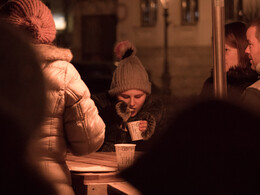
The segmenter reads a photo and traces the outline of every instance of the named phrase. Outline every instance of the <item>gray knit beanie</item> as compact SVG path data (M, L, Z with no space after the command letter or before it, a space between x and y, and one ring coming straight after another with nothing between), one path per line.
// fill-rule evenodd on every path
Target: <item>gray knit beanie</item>
M125 90L135 89L140 90L148 94L148 95L151 94L151 83L150 83L148 75L144 67L141 62L135 54L136 50L134 46L128 41L122 41L117 44L114 51L117 58L121 59L118 64L118 65L113 74L112 82L111 83L109 93L111 96L115 96L122 92L127 91Z

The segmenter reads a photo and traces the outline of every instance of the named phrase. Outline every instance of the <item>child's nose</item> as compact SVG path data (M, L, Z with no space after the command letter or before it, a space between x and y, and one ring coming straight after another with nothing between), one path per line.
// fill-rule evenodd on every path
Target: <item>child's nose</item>
M135 104L135 102L134 98L130 98L130 105L132 108Z

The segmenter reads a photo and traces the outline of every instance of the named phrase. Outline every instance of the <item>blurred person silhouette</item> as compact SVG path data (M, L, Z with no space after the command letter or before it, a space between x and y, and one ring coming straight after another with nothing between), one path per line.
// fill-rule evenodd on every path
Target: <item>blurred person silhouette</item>
M140 157L136 161L131 167L121 172L121 176L140 191L143 195L150 194L148 195L158 194L162 195L175 194L259 194L260 170L260 141L259 143L260 132L258 128L259 117L241 105L222 100L209 100L199 101L188 107L181 112L172 121L165 134L159 137L153 144L151 148Z
M37 168L36 163L36 156L30 152L30 146L35 136L38 132L40 124L43 120L46 97L44 86L44 80L40 64L33 49L29 44L29 40L20 32L1 22L0 27L1 34L0 39L0 64L1 68L0 75L0 89L1 93L0 98L0 112L1 134L2 139L0 143L1 150L1 160L0 164L1 168L0 181L1 179L0 194L5 194L12 195L21 194L26 195L30 194L47 195L52 195L56 194L53 186L41 173Z
M225 67L227 82L227 88L228 98L233 98L239 99L246 87L250 86L252 84L257 81L258 75L256 71L251 69L250 61L248 55L244 52L247 46L246 31L247 28L245 23L238 21L236 22L232 22L225 25ZM214 97L214 87L213 70L210 77L204 82L201 92L201 97Z
M245 51L249 56L252 69L257 71L258 74L260 74L260 17L256 18L250 23L246 33L246 36L248 41L248 45ZM242 96L242 101L248 106L255 111L258 112L260 111L260 82L258 79L256 82L246 88Z
M0 10L3 5L4 7L4 4L9 0L0 0Z
M90 93L88 88L82 80L79 74L75 68L70 62L72 59L72 54L69 49L59 48L53 44L56 37L56 32L54 20L50 10L41 0L11 0L4 5L1 10L2 19L6 22L23 30L31 38L31 42L40 60L42 69L45 79L45 88L47 96L47 103L46 103L44 120L41 125L41 131L38 136L34 148L34 152L38 154L40 159L39 164L42 171L55 185L55 187L59 194L74 194L71 184L71 176L65 160L67 151L71 152L75 155L81 155L90 153L96 151L103 144L105 131L105 126L92 99L90 97Z
M151 84L147 72L139 59L136 55L136 49L130 41L122 41L117 43L114 49L115 54L118 60L117 66L113 74L112 81L108 92L93 95L92 97L98 108L100 114L106 125L105 142L99 151L115 151L114 144L121 143L136 143L136 150L145 150L148 141L154 133L155 131L159 131L163 124L163 120L164 110L162 102L151 95ZM132 141L127 124L128 122L139 121L140 119L139 129L142 133L141 134L143 139L136 141Z

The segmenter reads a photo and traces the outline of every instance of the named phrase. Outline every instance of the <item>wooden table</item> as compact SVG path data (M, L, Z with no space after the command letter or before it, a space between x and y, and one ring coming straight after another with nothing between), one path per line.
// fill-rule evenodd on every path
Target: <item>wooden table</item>
M117 167L116 156L115 152L97 152L82 156L75 156L69 153L67 155L66 161L71 172L72 180L72 184L76 195L83 195L89 194L87 195L96 194L107 194L107 190L113 190L113 188L121 188L119 189L114 189L122 192L117 194L129 194L122 191L126 190L132 194L140 194L138 191L120 177L119 172ZM141 155L140 151L135 153L135 158Z

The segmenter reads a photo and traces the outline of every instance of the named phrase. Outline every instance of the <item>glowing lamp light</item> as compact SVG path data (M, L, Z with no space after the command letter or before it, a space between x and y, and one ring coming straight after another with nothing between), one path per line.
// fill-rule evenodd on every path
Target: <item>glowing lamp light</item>
M168 9L169 7L169 0L160 0L161 3L164 9Z
M64 15L59 13L60 14L53 14L54 22L55 22L56 30L65 30L66 28L66 24L67 26Z

